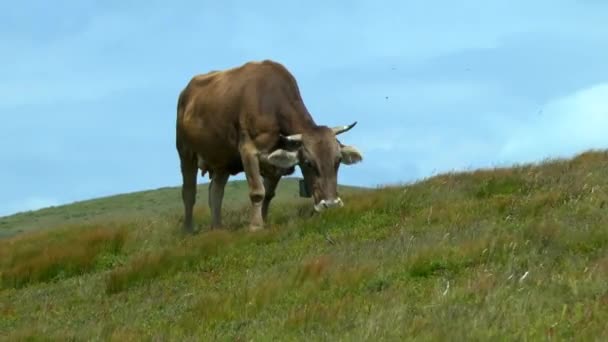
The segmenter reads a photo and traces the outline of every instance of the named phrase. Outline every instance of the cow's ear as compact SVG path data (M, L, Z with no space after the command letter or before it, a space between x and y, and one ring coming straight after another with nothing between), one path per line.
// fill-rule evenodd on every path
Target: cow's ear
M277 149L268 156L268 162L273 165L282 168L289 168L295 166L298 162L297 151L289 151L282 149Z
M361 161L362 161L363 157L359 150L353 146L345 145L341 145L341 162L344 164L349 165L357 163Z

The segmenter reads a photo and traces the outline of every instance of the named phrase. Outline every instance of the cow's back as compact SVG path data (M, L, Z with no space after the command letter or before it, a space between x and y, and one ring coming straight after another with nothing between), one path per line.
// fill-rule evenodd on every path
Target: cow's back
M270 60L260 62L250 62L241 66L221 71L214 71L194 76L180 94L178 104L178 130L187 144L208 163L209 167L229 169L232 174L243 171L238 150L239 140L243 132L253 133L265 130L278 132L278 118L273 115L279 111L285 100L285 89L290 89L293 96L300 96L293 84L293 79L283 66ZM261 105L269 107L262 118L257 116Z

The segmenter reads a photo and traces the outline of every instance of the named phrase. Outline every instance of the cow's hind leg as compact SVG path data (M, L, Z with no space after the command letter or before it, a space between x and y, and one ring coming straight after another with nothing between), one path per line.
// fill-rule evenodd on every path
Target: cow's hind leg
M183 227L184 231L191 233L194 231L193 218L193 209L196 199L196 195L197 187L196 189L197 170L198 172L196 157L192 154L182 152L180 155L180 162L182 177L182 189L181 191L184 208L184 218Z
M249 188L249 194L251 205L250 230L255 231L263 228L262 205L265 195L265 191L260 169L259 162L256 149L251 142L244 142L240 147L240 153Z
M208 205L209 205L211 216L211 228L218 228L222 226L221 217L221 210L225 187L229 177L229 173L222 171L216 171L212 173L211 180L209 187Z

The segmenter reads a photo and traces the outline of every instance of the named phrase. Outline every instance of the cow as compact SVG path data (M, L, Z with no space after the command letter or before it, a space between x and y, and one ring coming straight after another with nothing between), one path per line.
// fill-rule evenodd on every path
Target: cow
M193 233L193 209L196 198L197 175L200 170L202 176L209 174L208 204L211 216L211 229L222 227L221 210L225 186L230 176L244 172L248 186L251 214L248 225L252 232L263 228L267 221L269 206L281 177L291 175L299 165L306 187L310 191L315 211L320 212L329 208L340 207L344 204L337 191L337 175L340 164L350 165L363 161L362 153L352 146L342 144L336 136L351 129L358 122L346 126L330 127L317 124L307 109L302 99L297 82L291 72L281 63L269 60L247 62L242 65L220 71L216 70L193 76L179 94L177 104L176 135L176 148L179 156L182 179L181 195L184 208L183 231Z

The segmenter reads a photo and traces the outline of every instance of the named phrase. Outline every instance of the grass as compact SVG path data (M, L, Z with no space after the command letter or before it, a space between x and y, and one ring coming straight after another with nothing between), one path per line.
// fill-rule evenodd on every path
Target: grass
M14 236L21 233L32 232L59 226L89 224L105 224L109 221L122 221L137 220L143 217L163 217L169 215L174 215L181 210L181 202L180 187L167 187L158 189L111 196L78 202L71 204L24 212L9 216L0 217L0 238ZM247 204L249 200L247 194L248 189L245 181L230 181L226 187L224 205L230 209L237 209ZM307 201L298 197L298 184L295 178L283 178L277 191L276 200L281 202L302 203ZM198 185L197 199L199 214L207 214L208 183ZM343 186L341 191L346 192L356 191L362 188Z
M556 339L605 340L608 336L608 286L608 151L590 151L568 160L551 160L535 165L439 175L414 184L363 191L354 189L344 195L346 207L312 216L308 201L282 197L271 207L271 223L267 230L252 234L243 229L249 215L243 203L231 203L226 214L227 229L185 236L178 232L181 213L177 195L158 215L120 216L94 224L81 223L60 229L35 229L0 241L0 272L3 280L0 292L0 329L9 340L33 338L128 340L403 340L415 339L428 340L539 340ZM200 225L208 223L208 211L199 207L195 218Z

